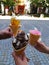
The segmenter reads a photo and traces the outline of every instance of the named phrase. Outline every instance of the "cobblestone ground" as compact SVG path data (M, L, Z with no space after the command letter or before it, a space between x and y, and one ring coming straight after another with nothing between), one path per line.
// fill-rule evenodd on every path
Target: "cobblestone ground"
M33 20L21 20L22 28L21 26L22 31L23 29L27 34L30 29L34 29L34 27L37 27L41 32L42 34L41 38L42 36L42 42L43 40L48 47L49 45L49 21L46 21L42 20L44 21L40 20L42 21L36 20L31 21ZM0 40L0 65L15 65L14 60L11 54L12 54L13 49L12 46L12 38L4 40ZM33 47L32 47L29 45L28 45L25 51L27 57L30 58L29 65L49 65L49 55L47 54L42 53L38 51ZM0 20L0 30L1 30L9 26L10 20Z

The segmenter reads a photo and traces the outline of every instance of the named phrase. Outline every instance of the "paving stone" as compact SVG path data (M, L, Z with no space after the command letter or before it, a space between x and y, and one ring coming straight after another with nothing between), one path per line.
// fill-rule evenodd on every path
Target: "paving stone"
M40 20L21 20L22 27L20 28L23 30L27 33L28 33L30 29L34 29L34 27L36 27L40 30L38 31L41 31L42 35L41 38L42 36L42 41L44 41L44 42L48 47L49 45L49 21L47 20L42 20L44 21ZM15 65L14 60L11 54L12 54L13 49L12 46L12 38L4 40L0 40L0 65ZM49 55L48 54L44 54L38 51L33 47L31 47L28 43L28 45L25 51L27 57L30 58L29 65L49 65ZM0 20L0 30L1 30L9 26L10 20Z

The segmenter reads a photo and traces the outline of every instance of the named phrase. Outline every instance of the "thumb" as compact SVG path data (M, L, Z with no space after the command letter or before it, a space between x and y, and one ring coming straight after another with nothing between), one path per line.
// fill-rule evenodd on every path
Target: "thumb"
M19 61L20 62L21 61L21 57L19 56L14 52L13 51L12 55L14 58L14 60L18 62Z
M12 32L11 28L9 26L8 31L11 32Z
M13 33L11 28L9 26L7 30L10 35L13 36Z
M14 51L12 54L12 55L14 58L15 59L19 58L18 57L15 53Z

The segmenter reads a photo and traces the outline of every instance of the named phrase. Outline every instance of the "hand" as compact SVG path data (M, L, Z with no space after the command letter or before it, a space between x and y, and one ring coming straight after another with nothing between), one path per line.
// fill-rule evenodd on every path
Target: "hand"
M15 64L18 65L28 65L28 64L25 54L24 54L20 56L16 55L14 51L12 54L13 58L14 56Z
M37 41L35 46L34 46L38 51L49 54L49 47L44 44L46 43Z
M12 31L10 27L9 27L1 31L0 32L0 39L4 39L9 38L12 36L13 36L13 35Z

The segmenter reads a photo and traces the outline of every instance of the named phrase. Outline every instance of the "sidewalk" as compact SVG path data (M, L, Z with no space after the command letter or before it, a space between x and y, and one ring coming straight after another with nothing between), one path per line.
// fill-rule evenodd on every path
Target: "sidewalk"
M47 20L21 20L22 27L20 28L23 30L27 33L28 33L30 29L34 29L34 27L37 27L40 32L41 30L42 36L42 40L48 47L49 45L49 21ZM12 54L13 50L12 43L12 38L4 40L0 40L0 65L15 65L14 60L11 54ZM32 47L29 45L28 45L25 51L27 57L30 58L29 65L49 65L49 54L45 54L38 51L33 47ZM9 26L10 20L6 19L8 20L2 19L0 19L0 30L5 28Z
M24 20L49 20L49 17L45 17L45 19L41 13L41 16L40 17L36 17L28 15L24 15L14 16L1 16L0 14L0 19L11 19L11 17L16 17L17 19Z

